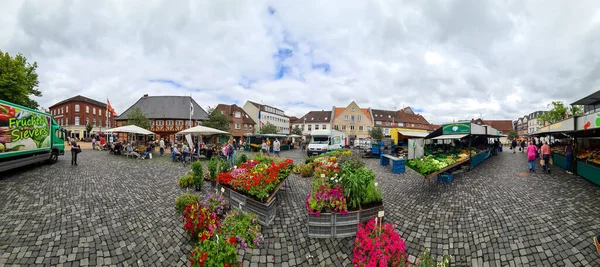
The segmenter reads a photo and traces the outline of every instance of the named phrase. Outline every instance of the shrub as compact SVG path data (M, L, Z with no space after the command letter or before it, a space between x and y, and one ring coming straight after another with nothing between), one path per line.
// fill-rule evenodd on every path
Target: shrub
M239 154L234 157L234 162L235 166L239 166L248 161L248 158L246 154Z
M220 194L209 194L208 197L202 204L217 215L218 217L223 218L230 207L228 201Z
M226 267L239 266L238 261L235 243L235 239L228 239L220 237L218 238L208 239L199 242L190 255L190 265L194 267L207 266L222 266Z
M227 214L222 224L222 232L229 238L234 237L237 242L237 248L254 248L260 246L260 242L265 241L261 233L261 227L258 223L257 215L244 213L237 210L234 210Z
M182 188L186 188L192 186L194 183L193 177L191 173L187 173L178 179L178 185Z
M365 166L365 162L363 161L359 155L353 154L341 154L337 159L337 161L340 166L344 164L345 162L349 162L349 163L353 169L357 169L361 168Z
M218 172L218 162L219 160L217 156L214 156L210 158L210 159L207 163L208 173L209 171L209 176L210 180L215 180L217 176Z
M197 161L191 164L191 166L193 179L194 185L199 185L200 187L203 183L204 175L203 173L204 169L202 162L198 161Z
M218 163L218 173L228 172L232 166L230 166L230 163L224 159L223 158L219 158Z
M241 154L240 159L241 163L244 163L248 161L248 156L245 154Z
M307 163L309 164L299 164L299 171L302 177L312 177L313 175L313 167L311 163Z
M448 267L450 266L450 262L451 256L447 255L444 255L442 261L438 262L435 261L433 257L430 253L428 249L424 249L421 254L420 254L416 263L416 267Z
M201 202L200 196L194 194L186 193L181 195L176 199L175 208L179 213L183 212L184 208L190 204L194 204L199 203Z
M407 266L406 256L405 252L406 246L404 242L395 230L395 226L391 224L383 224L380 226L375 223L375 218L364 224L359 224L355 240L355 246L353 252L353 258L352 262L354 266Z

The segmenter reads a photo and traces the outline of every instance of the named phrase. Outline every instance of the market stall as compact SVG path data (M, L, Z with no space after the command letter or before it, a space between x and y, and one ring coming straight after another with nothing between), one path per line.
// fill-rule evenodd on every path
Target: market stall
M574 165L575 173L600 186L600 111L576 118L576 129L572 134L575 139L575 158L576 164Z
M245 134L244 136L246 139L246 144L245 151L254 152L259 152L261 149L262 141L268 139L271 143L269 150L271 153L273 150L273 142L275 139L279 139L281 151L289 150L293 147L293 142L292 137L287 135L269 134Z
M393 142L393 149L392 154L396 156L408 157L410 159L423 156L423 141L425 137L429 135L429 132L425 130L412 129L406 128L394 128L390 130L390 135Z
M565 169L567 168L567 164L566 153L565 148L567 143L571 138L575 129L575 124L576 120L575 117L572 117L559 122L541 128L536 132L531 134L531 137L540 140L547 142L551 147L553 164L562 168Z

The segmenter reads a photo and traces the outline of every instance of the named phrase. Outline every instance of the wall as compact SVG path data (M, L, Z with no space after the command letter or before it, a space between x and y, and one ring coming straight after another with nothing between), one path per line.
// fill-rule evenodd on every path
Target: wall
M368 138L369 136L367 128L372 128L373 124L369 116L362 111L353 101L349 106L334 119L332 126L333 130L337 126L337 130L343 132L346 136L355 135L357 139L360 138ZM354 123L351 122L351 116L355 117ZM362 117L360 121L357 120L358 115ZM348 120L345 120L345 116L348 116ZM354 126L354 130L351 130L351 126ZM362 125L362 131L359 130ZM344 131L344 126L346 126ZM354 110L351 109L354 108Z
M55 106L49 109L50 112L55 120L73 136L78 136L81 138L87 135L85 132L86 130L86 117L93 126L94 120L96 118L96 125L91 132L98 132L109 128L115 126L114 117L109 113L110 124L107 126L106 119L106 107L94 105L88 102L80 101L71 101ZM75 117L79 116L79 125L75 125ZM75 105L79 105L79 111L75 112ZM89 112L86 112L86 107L89 107ZM95 115L94 112L94 107L95 109Z

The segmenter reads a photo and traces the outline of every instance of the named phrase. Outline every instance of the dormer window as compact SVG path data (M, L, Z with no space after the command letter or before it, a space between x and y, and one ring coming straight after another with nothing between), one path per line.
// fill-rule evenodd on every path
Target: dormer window
M355 108L353 107L350 109L353 111L355 111Z

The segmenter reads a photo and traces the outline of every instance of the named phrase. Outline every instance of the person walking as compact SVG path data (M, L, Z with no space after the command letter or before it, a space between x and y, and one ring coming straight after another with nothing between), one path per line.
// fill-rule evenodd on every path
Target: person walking
M268 147L264 139L263 139L261 147L261 151L263 155L267 155L267 151Z
M73 165L77 166L77 154L81 152L81 147L74 141L76 140L71 139L71 144L70 142L71 148L71 157L72 155L71 165Z
M280 143L278 139L276 138L274 142L273 143L273 148L274 154L278 157L280 157Z
M92 139L92 149L95 150L96 144L96 139L94 136Z
M164 139L160 139L159 144L160 151L160 155L161 157L164 156L165 146L165 144Z
M517 147L517 143L516 139L513 139L512 142L511 146L511 150L513 150L513 154L517 153L516 152Z
M527 153L529 169L530 172L535 172L535 162L536 158L537 148L534 144L533 141L530 141L530 143L528 147L527 148Z
M270 154L271 142L269 138L268 137L266 141L267 149L267 155L268 155Z
M573 156L573 151L572 140L569 140L565 148L566 156L566 173L569 174L573 174L572 170Z
M543 145L541 147L541 152L542 160L544 161L543 168L544 172L550 173L550 158L551 152L550 147L547 142L548 141L543 141Z
M234 142L236 141L231 141L231 139L228 143L227 150L227 160L231 167L235 166L234 165L234 159L235 151Z

